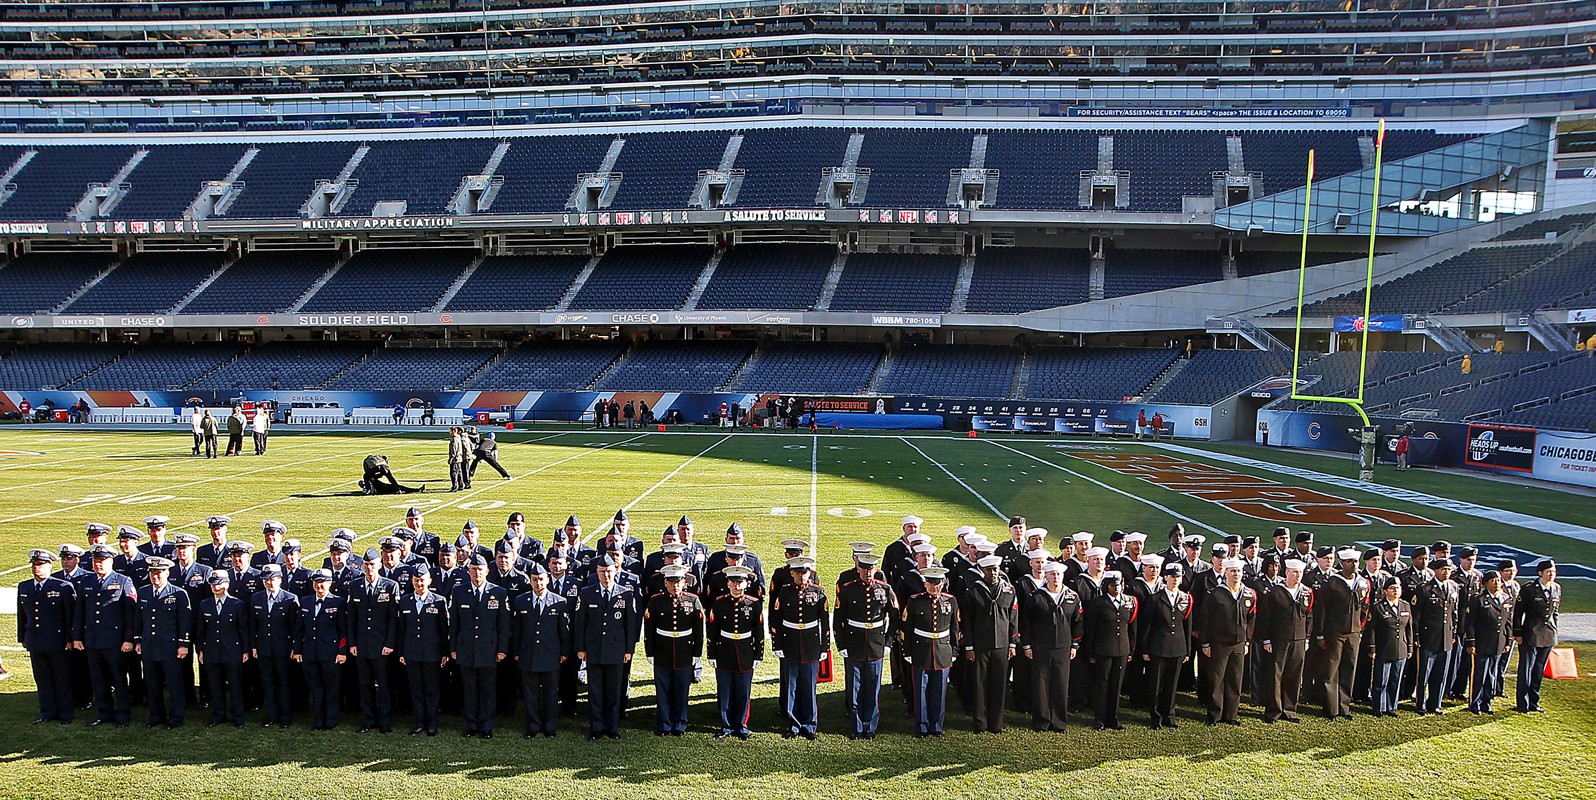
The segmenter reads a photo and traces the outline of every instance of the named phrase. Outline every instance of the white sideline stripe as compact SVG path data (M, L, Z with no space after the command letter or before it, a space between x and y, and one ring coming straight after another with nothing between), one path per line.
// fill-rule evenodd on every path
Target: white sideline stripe
M983 496L972 487L918 447L900 435L899 440L910 447L969 492L999 518L1006 520L1007 516L993 505Z
M1387 498L1452 512L1589 543L1596 543L1596 529L1420 492L1347 478L1298 467L1287 466L1231 454L1207 451L1174 444L1151 443L1152 447L1284 475L1316 481L1338 487L1361 491Z
M1056 463L1025 452L990 439L985 439L988 443L1031 459L1060 471L1073 475L1112 492L1137 501L1163 512L1183 521L1222 536L1225 532L1192 518L1179 513L1157 502L1138 496Z
M196 458L195 456L171 456L172 460L159 462L107 473L92 473L13 486L0 487L0 491L9 491L27 488L32 488L80 480L104 478L159 467L166 467ZM44 462L52 466L71 462L101 458L106 456L89 456L80 458L51 462ZM323 442L312 442L279 447L277 450L289 450L314 446ZM371 436L363 436L359 438L378 438ZM376 436L384 436L389 434L379 434ZM128 455L128 453L115 455Z
M721 438L682 463L644 492L623 507L624 510L630 510L694 461L719 445L732 438L732 434L724 434ZM590 537L597 538L600 534L599 530L595 529L582 538L584 542ZM643 437L636 436L630 439L597 449L605 449ZM643 436L651 436L657 434L646 434Z

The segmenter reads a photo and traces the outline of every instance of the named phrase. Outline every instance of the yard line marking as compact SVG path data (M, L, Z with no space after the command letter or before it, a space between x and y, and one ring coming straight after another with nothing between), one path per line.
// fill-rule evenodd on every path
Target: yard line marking
M998 509L972 487L960 478L955 475L939 462L924 452L921 448L910 442L905 437L899 436L900 441L913 449L948 476L954 480L968 491L1000 519L1007 519L1006 515Z
M172 490L219 481L232 480L263 472L279 469L284 465L276 464L251 470L160 487L154 487L139 490L142 494L162 493ZM111 502L113 500L98 500L93 502L66 506L56 509L4 519L0 519L0 524L56 514ZM349 457L355 453L342 452L331 455L295 462L299 465L339 458Z
M810 509L810 552L812 556L818 555L818 435L813 435L811 447L811 476Z
M1031 459L1060 471L1065 472L1092 483L1100 487L1147 505L1188 523L1222 536L1225 532L1192 518L1179 513L1155 501L1144 498L1105 483L1089 476L994 440L986 439L988 443Z
M630 510L694 461L719 445L732 438L732 434L725 434L718 440L685 461L629 503L624 506L622 510ZM596 528L583 537L584 541L590 537L597 538L600 534ZM626 440L597 449L606 449L632 440Z
M92 473L13 486L0 487L0 492L44 486L93 478L104 478L154 468L171 466L174 462L179 463L197 458L193 456L172 456L173 461L164 461L107 473ZM277 451L296 449L315 446L326 442L312 442L282 446ZM104 456L93 456L56 462L51 465L88 459L99 458ZM381 437L389 434L379 434L375 436L359 436L364 439Z

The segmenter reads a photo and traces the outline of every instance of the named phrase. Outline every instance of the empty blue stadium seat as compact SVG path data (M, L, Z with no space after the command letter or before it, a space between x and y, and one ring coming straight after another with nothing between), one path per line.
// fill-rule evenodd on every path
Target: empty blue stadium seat
M373 351L367 357L327 383L325 388L343 390L425 389L430 390L458 388L475 372L500 351L488 348L383 347Z
M1220 280L1223 275L1218 251L1152 250L1112 249L1106 255L1105 296L1110 298L1168 289Z
M339 256L334 250L314 251L254 251L241 257L183 308L181 313L274 313L288 310L313 284L335 264Z
M350 177L360 183L342 209L341 216L370 216L376 203L391 201L406 201L406 215L443 214L465 176L479 173L498 143L490 139L416 139L412 140L385 140L370 143L371 149Z
M112 218L153 220L184 218L191 203L198 197L205 182L223 180L245 151L245 146L236 144L220 145L188 144L150 147L148 153L128 177L129 191L109 214Z
M604 255L570 305L571 310L663 310L680 308L711 257L714 249L709 245L618 246Z
M619 342L606 340L586 342L537 341L524 344L511 350L474 380L468 388L481 390L566 391L583 390L610 364L623 352L624 348Z
M833 311L946 312L951 304L960 266L959 256L882 253L854 253L849 256L830 306Z
M38 154L13 178L18 190L0 208L0 218L11 220L40 221L63 221L85 195L91 183L108 184L137 149L130 146L84 146L37 147Z
M425 311L431 309L463 271L478 255L477 251L458 249L393 249L361 251L349 259L330 280L309 298L301 310L308 312L370 311Z
M744 244L733 247L725 253L698 304L698 309L807 310L814 306L831 266L837 255L837 247L826 244Z
M965 310L971 313L1016 313L1084 302L1089 299L1090 253L1082 248L985 248L977 257Z
M1026 399L1049 400L1122 401L1128 397L1137 396L1166 369L1179 353L1173 349L1120 348L1049 348L1037 348L1031 353Z
M533 311L553 308L558 302L578 275L590 257L583 255L538 255L534 256L493 256L484 260L445 306L448 311Z
M814 208L824 168L842 166L849 137L849 131L827 128L782 128L747 130L734 166L747 171L734 205L747 208Z
M76 313L163 313L174 307L207 277L222 266L224 256L221 252L145 252L130 256L114 269L101 281L67 306L66 312Z
M857 167L871 169L864 205L874 207L909 207L940 208L947 206L946 197L952 171L968 166L974 132L965 130L943 130L923 128L899 129L866 129Z
M686 341L656 340L639 345L597 382L594 388L603 391L667 391L704 392L716 390L728 381L752 349L751 343L739 341Z
M244 347L235 343L201 342L172 342L140 345L124 356L69 383L63 388L91 390L181 390L203 375L237 356Z
M0 313L21 314L46 313L58 306L112 263L113 254L109 252L74 252L70 253L34 253L13 259L0 269L0 281L7 287L0 294Z
M1011 348L974 345L914 345L903 348L879 387L882 394L961 398L992 399L1009 397L1019 354Z
M313 193L317 180L335 180L359 146L354 142L287 142L258 144L260 151L239 177L245 188L224 215L229 218L238 219L264 218L293 218L299 216L299 209Z
M597 172L614 137L605 135L516 137L496 172L505 179L490 209L493 213L530 213L563 211L577 184L578 174Z
M283 389L288 390L323 388L326 382L364 356L374 346L371 342L353 341L278 341L260 345L199 380L191 388L197 390Z
M797 393L856 394L862 392L884 353L879 345L842 342L776 342L759 348L753 359L729 389L733 391L788 394Z

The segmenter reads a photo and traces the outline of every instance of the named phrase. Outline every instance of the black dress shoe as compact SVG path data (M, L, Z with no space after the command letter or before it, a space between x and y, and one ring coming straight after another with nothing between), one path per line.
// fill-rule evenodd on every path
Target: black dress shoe
M418 726L409 731L409 735L414 736L419 735L425 732L425 728L421 726Z
M814 741L818 738L817 733L813 732L804 732L801 734L807 741Z
M382 734L390 734L393 729L389 726L384 726L379 729Z
M557 731L546 731L542 734L545 738L552 739L556 737Z
M463 738L474 738L478 732L474 730L465 730L462 734Z
M1093 731L1101 731L1105 729L1105 725L1101 723L1094 723L1092 727Z
M789 730L782 732L782 738L787 739L792 739L797 737L797 733Z
M181 723L169 723L165 726L167 730L176 730L181 727Z
M115 726L119 729L123 729L130 726L130 722L117 722Z
M1238 727L1242 726L1242 723L1238 720L1224 720L1225 724Z
M718 740L723 739L729 738L732 734L726 731L719 731L714 734L714 738ZM851 735L850 733L850 738L855 738Z
M289 729L292 725L288 722L283 722L278 726L283 729Z
M108 723L112 720L102 719L96 719L88 723L89 727L96 727L102 724Z
M49 720L41 719L36 719L30 724L37 725L42 724Z
M685 735L685 731L674 730L669 733L673 737L681 737Z
M242 722L238 722L233 724L236 729L243 729L246 725Z
M1300 724L1302 721L1301 717L1293 715L1294 716L1283 717L1289 722L1295 724Z
M426 731L426 735L430 737L436 736L439 730L435 728L431 728Z
M530 731L526 731L528 732L524 732L523 737L525 739L531 739L535 738L536 734Z
M1150 728L1153 730L1160 730L1163 726L1162 721L1154 720L1150 724Z
M1111 730L1121 731L1125 730L1124 726L1119 723L1115 723L1108 726Z
M612 740L618 740L622 738L620 733L616 731L611 731L606 734L606 737Z
M660 730L656 730L653 732L655 737L662 737L666 736L668 732Z
M1214 727L1212 726L1217 726L1218 722L1215 720L1209 719L1204 722L1205 726Z
M207 723L206 728L214 728L222 724L220 721L212 721Z
M745 732L740 732L736 735L740 740L745 741L750 740L752 735L751 732L743 731ZM872 734L871 738L874 738Z
M1278 720L1274 718L1265 717L1261 720L1266 724L1275 724Z
M374 727L367 725L362 725L356 732L362 734L370 732Z
M269 722L265 722L260 726L263 728L269 728L273 727L275 723Z
M480 738L485 739L492 739L494 735L494 732L490 730L484 731L480 734Z
M146 723L146 728L156 728L161 727L164 723L159 722L155 721L150 721ZM38 724L39 722L43 722L43 719L38 721L33 724Z

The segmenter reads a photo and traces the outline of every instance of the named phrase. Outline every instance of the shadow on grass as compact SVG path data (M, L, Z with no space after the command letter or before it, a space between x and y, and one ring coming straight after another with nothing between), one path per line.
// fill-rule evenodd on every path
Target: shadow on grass
M969 716L952 696L945 737L926 740L912 738L913 724L896 689L882 690L882 738L856 743L835 732L846 727L842 693L833 691L821 694L821 738L814 742L781 739L776 698L756 698L752 719L755 736L750 742L711 739L718 717L712 696L696 697L690 708L691 730L684 738L653 737L654 708L651 685L639 681L621 742L587 742L587 703L579 703L580 717L561 717L559 738L523 740L521 714L499 720L498 737L491 742L462 738L460 718L446 713L437 738L408 737L408 703L395 703L395 734L356 733L360 714L345 707L344 724L334 732L309 732L305 714L296 715L296 728L261 730L258 714L251 714L246 729L205 728L206 712L193 710L185 727L177 731L144 728L145 710L135 707L132 729L85 728L88 715L69 728L52 725L28 726L37 709L32 693L0 694L0 734L12 743L0 763L34 761L53 767L96 769L138 762L226 770L291 766L420 776L454 774L480 779L506 779L550 769L550 777L601 778L643 786L689 773L729 782L790 773L803 780L846 779L864 781L906 778L931 784L982 770L1062 774L1151 755L1205 763L1244 753L1308 754L1314 759L1331 759L1449 735L1514 716L1476 717L1457 707L1441 718L1410 715L1394 720L1359 716L1355 721L1329 722L1305 714L1303 724L1264 726L1253 709L1240 728L1203 726L1201 710L1188 703L1178 710L1179 730L1150 731L1142 711L1121 707L1126 731L1091 732L1089 713L1071 715L1067 734L1032 733L1028 717L1010 711L1003 735L976 735L969 731Z

